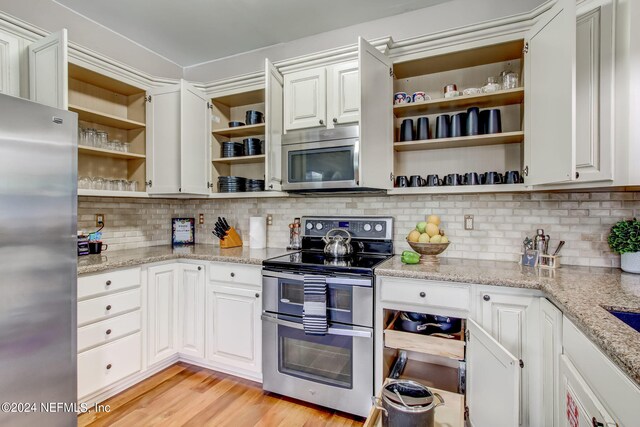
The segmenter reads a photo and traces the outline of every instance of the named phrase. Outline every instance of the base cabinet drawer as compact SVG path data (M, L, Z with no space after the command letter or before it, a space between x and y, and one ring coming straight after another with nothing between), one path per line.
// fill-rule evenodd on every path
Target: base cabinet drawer
M78 353L93 347L115 341L125 336L141 330L141 316L140 309L136 311L108 319L103 321L78 328L77 341Z
M77 361L78 373L78 398L86 396L141 370L141 332L132 335L102 346L92 349L80 354Z
M468 285L453 283L446 283L422 280L395 279L381 278L381 297L382 301L423 306L440 307L451 309L470 311L470 288Z
M262 274L261 267L257 266L252 266L230 263L212 263L210 267L210 281L243 284L260 287L262 283Z
M81 276L78 279L77 297L79 300L112 292L135 287L140 285L141 279L141 268L136 268L132 269L111 271L107 273Z
M77 321L79 326L87 324L104 319L111 318L123 313L134 310L139 308L141 303L141 296L140 289L139 289L112 294L79 302L77 308Z

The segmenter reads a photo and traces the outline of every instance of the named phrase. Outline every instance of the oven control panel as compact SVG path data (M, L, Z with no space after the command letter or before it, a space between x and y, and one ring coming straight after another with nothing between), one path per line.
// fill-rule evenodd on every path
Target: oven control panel
M313 237L323 237L330 229L339 228L347 230L353 237L358 238L380 239L391 240L393 237L393 218L389 217L304 217L301 219L303 230L303 235Z

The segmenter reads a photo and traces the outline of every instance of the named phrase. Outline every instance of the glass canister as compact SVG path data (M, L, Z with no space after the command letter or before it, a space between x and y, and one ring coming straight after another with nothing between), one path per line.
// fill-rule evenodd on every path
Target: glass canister
M482 88L482 92L485 93L491 93L499 91L501 88L501 84L497 81L499 81L498 77L495 77L491 76L493 77L488 77L487 82Z
M505 71L501 74L502 80L502 89L515 89L519 87L519 77L518 73L508 70L510 71Z

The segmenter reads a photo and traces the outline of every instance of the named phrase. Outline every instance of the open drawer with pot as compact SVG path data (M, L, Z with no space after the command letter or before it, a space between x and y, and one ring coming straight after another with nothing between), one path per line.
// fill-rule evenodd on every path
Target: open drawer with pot
M365 426L392 426L416 422L421 425L449 427L455 426L464 427L466 419L470 419L472 425L510 426L517 427L519 423L520 362L473 320L392 309L383 309L382 361L381 366L384 383L378 390L370 415ZM426 386L435 397L427 398L427 405L422 405L416 398L420 393L413 388ZM389 391L390 384L396 388L408 388L407 395ZM415 383L402 382L395 386L395 381L414 381ZM429 411L433 412L431 418L424 413Z

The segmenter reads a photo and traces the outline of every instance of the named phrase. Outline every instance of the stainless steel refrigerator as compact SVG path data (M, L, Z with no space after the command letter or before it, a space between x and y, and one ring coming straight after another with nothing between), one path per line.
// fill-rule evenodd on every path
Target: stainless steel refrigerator
M73 405L76 401L76 314L77 248L76 238L77 208L77 117L75 113L44 106L33 102L0 94L0 405L0 426L66 426L77 425L76 413L60 404Z

